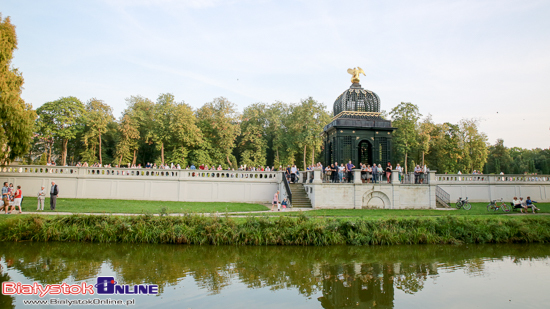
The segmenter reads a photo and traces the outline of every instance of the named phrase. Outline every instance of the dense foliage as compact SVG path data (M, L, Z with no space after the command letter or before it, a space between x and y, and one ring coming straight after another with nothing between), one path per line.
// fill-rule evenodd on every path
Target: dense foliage
M242 113L238 112L235 104L223 97L217 98L195 110L183 101L177 102L172 93L160 94L156 102L140 96L132 96L127 99L127 106L118 121L113 117L111 107L100 100L93 98L85 105L75 97L64 97L52 102L47 102L37 109L36 133L33 148L24 159L26 163L43 164L54 161L61 165L82 162L118 165L155 163L160 164L179 164L183 167L204 164L237 169L238 165L259 166L277 166L297 163L301 167L320 159L322 140L320 133L330 118L325 106L311 98L306 99L297 104L276 103L272 104L259 103L246 107Z
M29 104L25 103L21 98L21 94L23 83L23 79L22 75L16 68L12 68L11 65L14 50L17 48L17 39L15 30L15 26L11 24L9 17L3 19L0 13L0 165L11 161L28 152L33 130L33 125L36 115Z
M118 216L24 216L0 222L0 227L3 231L0 241L73 241L96 242L195 244L206 245L343 245L447 244L472 243L546 243L550 241L550 219L544 216L530 217L455 217L451 216L416 218L356 218L352 219L310 218L301 213L297 218L279 217L275 219L266 217L251 217L244 219L225 218L190 215L179 217L155 217L148 215L128 217Z
M394 135L394 161L403 164L407 171L411 171L415 165L421 165L426 164L431 170L435 170L441 173L469 173L482 170L487 160L488 154L487 136L478 130L478 122L473 119L463 119L458 124L446 123L437 124L432 121L431 114L422 119L417 105L410 103L401 103L390 111L392 125L398 129Z

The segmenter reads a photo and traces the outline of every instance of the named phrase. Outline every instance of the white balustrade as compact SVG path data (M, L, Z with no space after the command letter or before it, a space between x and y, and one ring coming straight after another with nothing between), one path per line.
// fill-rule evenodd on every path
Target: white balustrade
M509 174L505 175L495 175L473 174L436 174L436 178L439 183L442 184L462 183L466 182L477 183L497 183L520 182L522 183L527 182L535 182L550 183L550 175L513 175Z
M170 169L125 168L73 167L41 166L18 165L0 167L0 175L5 174L12 174L29 176L31 175L42 176L49 176L72 177L79 178L83 177L90 178L125 178L129 177L138 178L156 178L190 180L228 181L235 180L279 182L281 178L278 171L243 171L221 170L192 170Z

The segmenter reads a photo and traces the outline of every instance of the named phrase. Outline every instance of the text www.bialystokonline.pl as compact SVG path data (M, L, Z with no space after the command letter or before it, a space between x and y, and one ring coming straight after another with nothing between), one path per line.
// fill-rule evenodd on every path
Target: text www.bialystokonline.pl
M108 298L109 299L101 299L97 298L89 299L68 299L52 298L50 299L24 300L23 301L24 305L37 305L41 306L48 305L64 305L68 306L77 305L119 305L128 306L135 305L135 299L121 300L120 299L116 300Z

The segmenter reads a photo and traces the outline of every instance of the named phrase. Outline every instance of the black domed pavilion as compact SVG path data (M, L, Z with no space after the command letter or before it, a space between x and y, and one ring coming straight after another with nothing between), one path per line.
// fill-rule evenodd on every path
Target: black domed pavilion
M380 107L380 99L377 94L369 90L363 89L359 83L358 72L363 72L359 67L360 71L348 70L354 76L350 88L344 91L336 100L333 107L333 120L323 129L324 141L325 165L336 162L346 164L350 159L357 169L360 163L371 164L375 163L384 166L392 160L392 134L395 129L391 125L391 121L381 118Z

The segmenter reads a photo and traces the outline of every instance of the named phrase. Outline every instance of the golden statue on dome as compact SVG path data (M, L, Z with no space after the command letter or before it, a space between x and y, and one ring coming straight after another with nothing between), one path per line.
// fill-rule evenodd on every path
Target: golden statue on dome
M354 83L359 83L360 81L360 77L359 79L360 74L364 74L362 75L366 76L364 70L359 67L352 69L348 69L347 72L352 75L351 82Z

